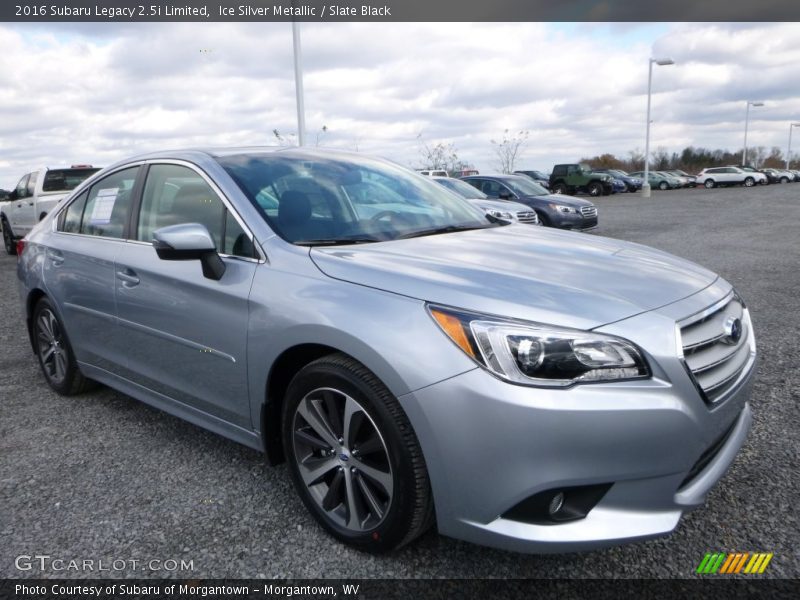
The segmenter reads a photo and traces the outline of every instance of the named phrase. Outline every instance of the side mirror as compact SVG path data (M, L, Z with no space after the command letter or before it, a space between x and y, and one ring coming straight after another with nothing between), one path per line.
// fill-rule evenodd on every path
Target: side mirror
M205 226L198 223L188 223L165 227L154 231L152 244L159 258L163 260L200 260L203 274L207 278L220 281L227 267L218 254L213 239Z
M18 194L16 190L16 189L11 191L8 195L6 199L8 201L12 201L18 199Z

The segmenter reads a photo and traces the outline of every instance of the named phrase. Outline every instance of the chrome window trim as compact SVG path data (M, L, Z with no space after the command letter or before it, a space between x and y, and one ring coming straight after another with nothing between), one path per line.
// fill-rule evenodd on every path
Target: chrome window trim
M108 172L100 171L103 175L98 181L122 170L134 167L147 165L170 164L186 167L198 174L209 186L220 199L225 207L234 217L243 230L250 236L254 243L254 247L259 255L258 258L244 257L222 253L218 253L221 257L234 258L257 263L267 263L268 259L259 242L227 197L210 177L195 164L184 160L167 158L161 159L150 159L133 161L119 166ZM150 245L153 243L141 240L101 236L79 233L64 232L58 229L58 225L61 215L73 201L73 197L76 198L94 184L94 176L88 179L80 186L73 190L67 202L54 214L51 223L51 229L53 233L83 237L93 239L108 239Z
M89 177L77 187L69 194L61 207L55 212L50 212L53 216L51 223L52 232L60 234L71 235L79 235L84 237L93 238L115 239L125 241L125 238L110 237L76 233L65 232L58 229L58 222L61 218L61 214L71 205L76 198L86 191L97 182L122 170L130 168L144 165L146 161L140 160L121 165L109 171L102 170ZM102 178L96 176L102 174Z
M125 241L125 238L106 236L102 236L87 234L65 232L58 229L58 223L62 214L73 202L79 196L86 191L96 183L120 171L131 168L142 166L145 161L136 161L117 167L110 171L106 172L102 169L88 178L72 191L63 202L63 205L53 214L51 225L51 229L53 233L69 235L79 235L85 237L94 239L99 238ZM102 173L102 177L97 178L96 176Z

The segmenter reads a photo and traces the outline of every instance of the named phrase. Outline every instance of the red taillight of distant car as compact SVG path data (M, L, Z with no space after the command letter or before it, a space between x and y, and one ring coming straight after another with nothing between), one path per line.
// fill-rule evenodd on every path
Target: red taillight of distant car
M18 257L20 257L21 256L27 242L23 239L21 239L16 242L16 252Z

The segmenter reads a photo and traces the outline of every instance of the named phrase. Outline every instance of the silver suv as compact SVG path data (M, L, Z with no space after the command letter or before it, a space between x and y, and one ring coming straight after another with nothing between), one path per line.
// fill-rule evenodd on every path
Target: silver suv
M749 172L737 167L729 166L731 167L719 167L703 169L696 177L696 183L707 188L730 185L742 185L746 187L751 187L759 183L763 183L766 177L763 173L753 172Z
M267 454L271 462L285 461L302 502L331 536L372 553L390 550L412 541L435 522L441 534L528 553L588 549L666 534L675 528L683 512L700 505L742 447L752 419L747 401L757 352L747 307L728 282L698 265L637 244L517 224L500 224L438 184L392 163L359 155L300 149L235 149L151 154L120 162L83 183L21 242L17 275L30 338L47 383L60 394L77 394L98 382Z

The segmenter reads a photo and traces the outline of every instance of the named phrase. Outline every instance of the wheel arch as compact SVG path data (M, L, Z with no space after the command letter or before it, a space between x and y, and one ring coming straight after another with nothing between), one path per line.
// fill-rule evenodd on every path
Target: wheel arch
M33 288L29 292L25 302L26 314L26 326L32 351L36 354L36 348L33 335L32 320L33 312L36 305L41 299L47 297L46 293L41 288Z
M295 345L284 350L273 363L269 371L266 387L266 394L261 408L260 421L262 442L269 464L276 465L285 462L285 457L282 444L281 423L285 393L294 376L307 365L320 358L334 354L341 354L359 362L357 358L332 346L316 343L304 343Z

